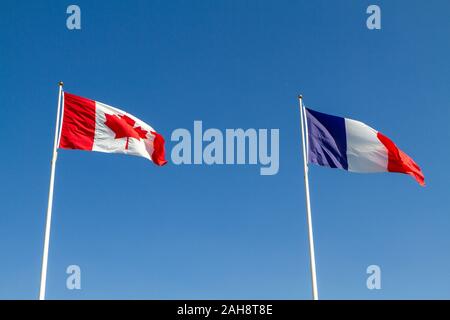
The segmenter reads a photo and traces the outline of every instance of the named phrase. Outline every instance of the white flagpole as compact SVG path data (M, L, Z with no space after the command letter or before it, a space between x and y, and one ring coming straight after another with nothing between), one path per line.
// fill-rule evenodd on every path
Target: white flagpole
M57 156L57 152L59 132L59 128L61 108L61 102L62 94L63 82L59 82L59 92L57 112L56 120L54 141L52 158L51 163L51 170L49 191L48 200L48 204L46 218L46 222L44 244L42 263L41 276L40 290L39 295L39 300L45 300L46 284L47 270L48 258L49 246L51 223L53 198L54 184L55 172Z
M306 199L307 222L309 243L310 259L310 264L312 284L312 292L314 300L318 300L317 278L316 273L315 253L314 246L313 232L311 210L310 199L309 184L308 171L307 152L309 152L308 139L307 133L308 131L306 116L306 112L303 105L302 101L303 99L302 95L299 95L299 101L301 121L302 141L302 146L304 162L304 176Z

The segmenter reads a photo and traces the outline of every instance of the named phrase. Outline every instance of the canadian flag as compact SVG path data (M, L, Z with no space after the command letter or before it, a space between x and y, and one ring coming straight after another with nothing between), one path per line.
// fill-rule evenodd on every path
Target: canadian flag
M144 157L161 166L166 164L165 156L164 139L161 135L156 132L152 127L136 117L121 110L99 102L64 92L63 106L64 104L62 126L60 136L59 148L66 149L74 149L103 152L108 153L120 153Z

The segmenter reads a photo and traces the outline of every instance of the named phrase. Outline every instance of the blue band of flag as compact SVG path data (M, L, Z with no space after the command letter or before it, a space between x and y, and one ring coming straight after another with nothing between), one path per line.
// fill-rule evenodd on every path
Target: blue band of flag
M305 107L308 127L308 139L309 145L308 162L332 168L338 168L348 170L347 149L345 118L335 116L322 113L306 108Z

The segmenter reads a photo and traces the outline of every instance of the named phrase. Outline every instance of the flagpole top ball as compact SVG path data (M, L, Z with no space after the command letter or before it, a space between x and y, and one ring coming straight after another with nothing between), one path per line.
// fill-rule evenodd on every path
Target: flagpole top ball
M299 99L303 99L303 97L301 94L299 95L298 96Z
M59 86L63 86L64 84L61 80L59 83Z

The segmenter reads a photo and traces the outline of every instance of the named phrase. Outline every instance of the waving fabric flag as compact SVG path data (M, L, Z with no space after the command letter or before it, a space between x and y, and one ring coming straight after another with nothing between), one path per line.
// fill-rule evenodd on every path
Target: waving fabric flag
M64 104L62 125L59 148L66 149L76 149L112 153L120 153L144 157L161 166L167 163L165 159L164 138L150 126L141 120L119 109L107 105L100 102L81 97L65 92L64 95Z
M326 114L305 108L307 121L309 150L308 155L308 162L332 168L338 168L354 172L364 173L379 172L396 172L411 175L420 185L425 186L424 176L419 166L405 153L401 150L386 136L365 124L359 121Z

